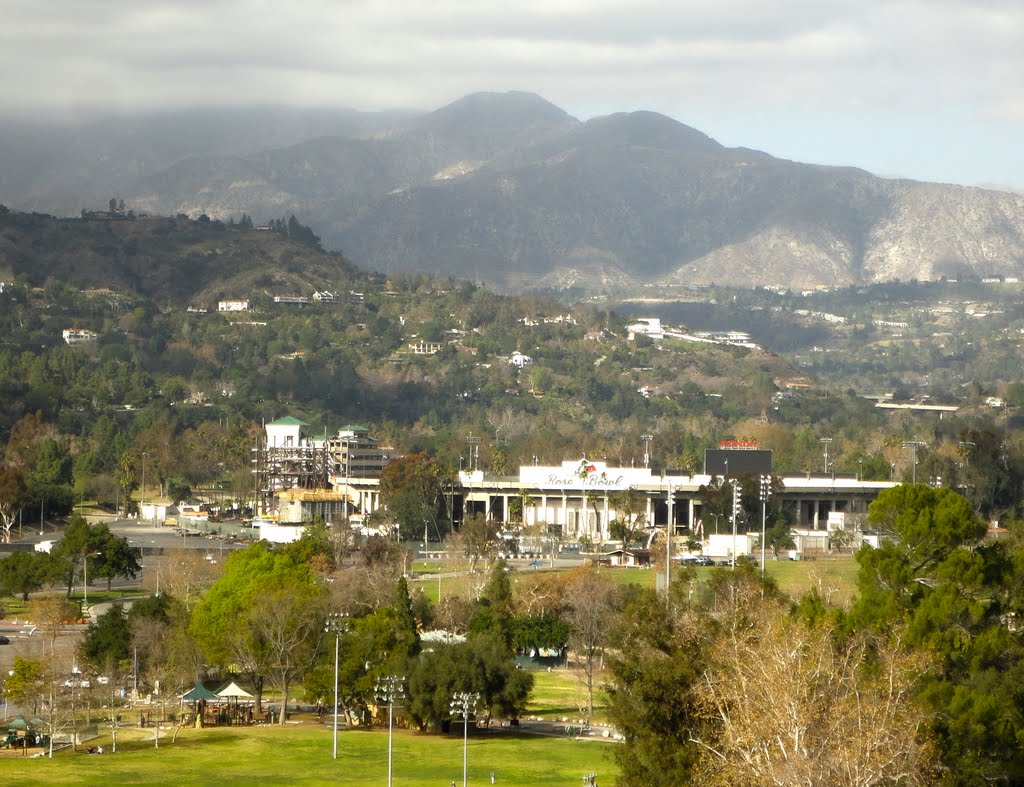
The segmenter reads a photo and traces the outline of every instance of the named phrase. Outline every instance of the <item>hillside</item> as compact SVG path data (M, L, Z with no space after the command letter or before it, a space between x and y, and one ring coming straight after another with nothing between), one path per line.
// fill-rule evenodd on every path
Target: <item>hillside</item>
M161 304L216 306L217 298L251 297L257 294L310 294L319 289L337 290L341 284L354 282L358 272L338 254L331 254L275 232L233 226L214 221L182 217L107 220L57 219L47 215L14 213L0 214L0 280L19 279L38 287L53 281L76 289L103 288L141 296Z
M197 123L184 146L163 145L142 164L117 168L118 151L102 148L110 160L103 172L121 171L118 194L135 210L156 215L203 214L222 219L248 214L258 221L293 213L319 233L327 249L341 249L365 270L416 271L476 280L506 291L542 290L605 293L675 284L774 285L797 289L964 276L1024 276L1024 196L980 189L879 178L858 169L800 164L744 148L725 148L696 129L650 111L616 114L581 122L538 96L524 93L474 94L433 112L395 116L321 118L286 134L280 114L269 114L264 134L258 114L248 116L250 128L229 151L227 127L206 131ZM63 148L34 180L9 176L0 181L2 199L11 206L38 205L40 192L65 195L78 184L84 197L103 178L87 165L78 181ZM141 126L124 156L138 162L139 136L156 133L151 125ZM0 134L0 161L18 162Z

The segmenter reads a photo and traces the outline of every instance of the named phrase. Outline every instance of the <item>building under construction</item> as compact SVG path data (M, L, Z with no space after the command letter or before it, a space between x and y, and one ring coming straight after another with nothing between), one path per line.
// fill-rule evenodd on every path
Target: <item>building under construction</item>
M253 469L257 506L256 515L269 517L276 509L275 496L282 491L294 489L330 489L329 479L331 464L326 436L311 437L307 435L308 424L298 419L288 416L266 424L265 434L259 438L253 452Z
M308 424L288 415L265 425L265 432L253 450L253 467L258 515L293 522L308 521L319 514L328 522L362 512L366 505L365 497L372 496L371 504L378 504L377 484L383 468L393 455L393 449L384 447L361 426L345 426L334 436L308 434ZM372 488L362 489L369 484Z

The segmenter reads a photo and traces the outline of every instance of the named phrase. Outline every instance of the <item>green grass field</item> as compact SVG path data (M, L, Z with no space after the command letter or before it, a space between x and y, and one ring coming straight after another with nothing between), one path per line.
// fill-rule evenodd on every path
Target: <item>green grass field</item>
M851 554L817 560L794 561L769 559L766 563L766 573L777 581L781 590L796 600L814 586L836 606L848 604L856 592L857 563ZM657 571L653 569L623 568L598 568L600 572L612 582L619 585L638 585L654 588ZM471 576L467 574L452 575L446 574L441 579L442 594L470 595L471 588L487 581L485 572ZM438 598L438 579L435 573L420 576L413 585L421 589L435 603ZM730 570L726 567L696 567L697 581L706 581L714 571ZM534 570L525 568L522 573ZM567 569L554 569L561 572Z
M111 755L109 730L89 745L103 744L107 753L101 756L66 751L49 758L30 759L17 756L0 758L0 769L6 784L154 784L220 784L242 780L252 784L386 784L387 775L387 731L340 731L337 760L332 759L332 731L327 725L289 725L282 729L269 727L182 729L173 745L167 737L156 750L151 740L140 739L142 731L120 732L117 753ZM579 784L583 773L597 772L601 783L612 784L617 773L612 754L615 745L601 741L495 734L470 737L468 744L468 783L487 784L492 770L498 784L523 786ZM453 780L462 785L463 740L460 735L442 736L396 730L393 748L393 784L411 787L448 787Z
M585 687L576 671L572 670L555 670L551 672L538 670L532 672L535 682L524 716L528 718L533 716L558 721L565 719L575 722L584 716L587 700ZM595 724L605 723L607 717L605 705L607 700L605 692L600 688L606 678L602 675L596 675L595 680L594 703L594 715L591 720Z

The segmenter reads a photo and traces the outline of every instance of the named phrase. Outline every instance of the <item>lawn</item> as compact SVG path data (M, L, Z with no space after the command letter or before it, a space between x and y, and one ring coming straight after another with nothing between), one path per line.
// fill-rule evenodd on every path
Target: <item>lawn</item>
M575 722L585 717L586 699L586 690L578 672L574 670L561 669L548 672L544 670L532 671L535 682L524 716L528 718L537 717L558 721L565 720ZM594 694L595 712L591 722L598 724L606 722L606 707L607 697L601 687L605 680L604 675L599 674L595 676L595 690Z
M839 607L848 603L856 593L857 563L851 555L812 560L794 561L769 559L766 563L766 573L777 581L782 591L796 599L814 587L818 588L824 597ZM595 569L616 585L637 585L654 588L657 571L653 569L629 568L600 568ZM488 577L484 571L474 575L444 573L441 578L442 593L446 596L452 593L472 596L474 588L479 589ZM421 575L416 584L432 601L437 602L439 581L436 574ZM706 581L713 572L731 570L727 567L695 567L698 582ZM543 571L565 571L568 569L543 569ZM519 569L522 574L532 570Z
M770 560L766 561L766 573L775 579L781 590L796 599L813 588L817 588L824 598L837 606L844 606L852 600L856 593L856 580L858 565L852 555L814 560L795 561L783 560L776 561Z
M385 784L387 779L387 731L340 731L337 760L332 760L332 731L326 724L273 727L182 729L174 744L167 737L159 749L140 737L142 730L122 731L118 736L118 753L109 754L109 730L89 745L102 744L107 752L102 756L65 752L48 759L28 759L16 756L0 758L6 784L218 784L243 780L253 784ZM597 772L602 783L612 784L617 771L612 755L614 745L603 741L545 738L497 733L468 738L468 777L471 784L487 784L492 770L498 784L523 786L579 784L583 773ZM462 785L462 736L428 735L397 729L393 747L393 781L394 785L447 787L453 780Z

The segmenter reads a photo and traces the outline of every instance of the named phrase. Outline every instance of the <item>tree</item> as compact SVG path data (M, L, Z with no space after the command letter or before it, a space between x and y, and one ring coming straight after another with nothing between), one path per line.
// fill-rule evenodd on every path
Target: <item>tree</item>
M127 615L122 604L115 603L87 627L81 647L82 654L94 667L101 668L107 663L118 665L126 662L130 664L131 652L131 631Z
M756 610L756 625L729 628L715 646L712 665L697 684L696 697L705 723L694 739L702 748L696 775L697 783L748 784L836 784L869 786L882 783L919 784L931 782L934 751L921 734L927 716L914 702L914 691L928 660L888 640L868 637L838 638L832 629L792 617L786 609L771 603Z
M80 570L85 571L84 561L89 561L91 565L95 565L95 558L101 555L111 536L106 525L91 526L81 515L76 513L72 515L64 529L62 538L51 550L53 576L66 584L69 599Z
M508 574L509 568L504 560L500 559L494 563L487 583L476 606L477 608L469 625L469 631L472 636L488 634L504 644L510 653L512 649L512 630L514 613L512 588Z
M56 641L61 633L77 622L79 611L77 605L68 599L55 595L49 595L33 599L28 603L28 613L31 619L37 626L41 635L46 641L48 645L49 655L52 660L56 655Z
M247 611L246 624L265 644L269 657L270 673L281 695L280 725L285 724L289 690L293 681L301 677L305 669L311 666L323 628L324 616L322 591L313 584L299 585L286 584L268 588L256 596L254 605Z
M26 707L31 707L33 715L39 712L39 705L46 686L46 666L42 660L25 658L21 656L15 656L12 669L4 681L4 693L9 703Z
M501 641L486 634L461 644L447 645L436 645L409 664L407 670L409 699L406 711L412 721L422 729L441 726L450 716L450 701L457 692L474 692L480 694L480 712L487 717L518 718L523 711L533 683L533 676L526 671L517 669L513 658Z
M701 719L694 689L702 677L707 663L708 641L714 629L696 615L670 616L666 603L651 590L644 590L625 607L610 635L610 655L609 718L624 737L623 745L615 750L623 784L647 784L653 787L676 787L694 783L693 774L701 752L692 738L699 734Z
M604 650L616 618L615 589L608 579L594 569L578 569L573 571L565 592L564 599L567 606L565 618L570 627L569 646L575 657L575 661L587 694L587 712L588 718L593 716L595 678L602 665Z
M0 593L12 595L20 595L25 603L29 600L29 594L42 588L46 583L51 573L50 557L47 552L16 552L0 560Z
M398 520L402 539L414 540L423 533L425 526L431 532L442 534L447 530L448 520L444 497L444 490L451 474L440 464L424 452L395 458L387 464L381 474L380 485L381 498L388 510Z
M118 577L134 579L142 569L135 549L130 546L127 538L111 534L105 524L101 525L93 536L94 540L100 542L99 553L96 557L94 572L94 576L107 579L107 590L110 591L113 578Z
M647 500L646 496L634 489L615 493L610 496L609 503L618 513L617 517L609 523L609 533L612 538L621 541L626 545L634 542L648 525L646 512Z
M276 642L288 641L292 635L284 628L291 614L296 612L295 597L282 592L284 588L292 588L312 596L316 581L307 566L295 564L291 556L283 551L271 551L264 541L234 552L226 560L224 574L212 585L195 607L191 619L190 630L209 662L225 667L234 664L241 666L254 688L257 704L261 706L264 681L271 672L276 659L284 665L278 669L278 676L290 683L296 665L285 655L277 656L268 637L272 634ZM281 602L287 608L275 616L272 629L270 623L262 624L259 618L260 604L268 602L277 591L282 591ZM294 618L295 626L307 624L304 618Z
M540 614L518 616L513 622L513 646L517 652L528 652L542 649L546 650L563 651L568 642L571 634L571 628L567 621L547 610L543 610Z
M471 572L475 571L480 560L488 560L497 552L498 540L498 533L497 524L486 520L482 515L474 514L464 519L458 531L448 536L447 545L450 552L463 556L469 561L469 567Z
M774 557L778 558L779 552L784 549L791 549L796 546L790 527L781 521L778 521L766 531L765 538L766 547L771 550Z
M27 491L23 475L19 468L11 466L1 466L0 471L0 528L2 528L3 542L8 544L11 539L11 532L18 519L22 506L26 501Z
M1024 554L1005 543L983 544L986 525L976 517L971 503L952 490L918 485L904 485L882 492L869 508L868 521L887 537L878 548L864 547L858 553L860 594L845 624L854 630L886 633L900 628L908 646L934 655L937 664L921 681L916 697L931 714L929 731L943 765L966 783L1002 780L1011 783L1024 779L1024 757L1013 742L1024 734L1024 708L1017 698L1017 688L1024 679L1024 646L1009 627L1024 608L1018 589L1024 576Z

